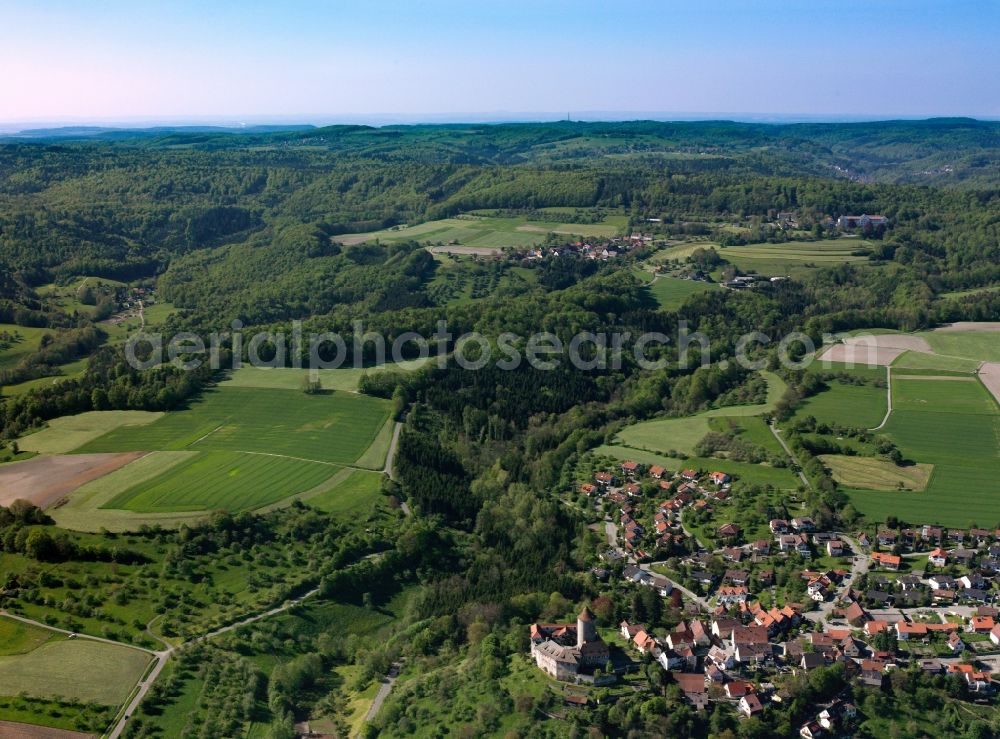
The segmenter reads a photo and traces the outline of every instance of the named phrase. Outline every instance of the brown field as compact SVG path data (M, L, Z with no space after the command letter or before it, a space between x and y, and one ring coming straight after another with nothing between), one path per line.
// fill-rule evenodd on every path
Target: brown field
M1000 322L957 322L944 325L933 330L943 332L980 331L1000 331Z
M984 363L979 370L979 379L996 400L1000 404L1000 363Z
M142 456L142 452L41 456L24 461L7 464L0 467L0 505L7 506L15 500L25 499L42 508L49 507L80 486L109 473Z
M883 334L851 337L831 347L821 355L820 360L871 366L887 366L906 351L913 351L931 353L932 349L924 338L900 334Z
M91 739L94 735L65 730L7 721L0 721L0 737L7 739Z

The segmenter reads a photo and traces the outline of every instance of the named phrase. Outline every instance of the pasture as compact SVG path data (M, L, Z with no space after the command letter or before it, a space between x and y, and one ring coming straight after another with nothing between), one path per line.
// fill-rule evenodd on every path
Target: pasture
M26 356L38 350L42 336L46 334L55 334L56 330L41 328L20 326L14 324L0 323L0 335L6 334L7 338L0 343L0 369L4 369L14 367Z
M96 702L103 705L116 706L123 702L142 675L150 661L150 654L133 648L98 642L82 637L70 639L58 635L24 654L0 656L0 695L11 696L24 692L32 696L48 698L61 697Z
M378 240L381 244L413 240L429 244L450 244L496 250L508 247L522 248L542 244L549 233L573 237L613 237L627 226L627 216L618 214L605 215L600 223L588 224L565 223L560 220L561 215L559 209L549 209L552 220L531 220L525 217L495 215L490 211L477 212L410 226L395 227L379 231L339 236L335 239L348 246Z
M306 491L320 484L339 469L331 464L259 454L215 451L190 455L161 473L124 491L104 504L101 508L122 509L143 513L152 512L166 513L220 509L231 511L252 510Z
M661 308L670 310L679 308L689 297L709 291L721 289L718 284L677 278L668 276L659 276L648 285L649 291L655 299Z
M1000 331L980 330L935 330L917 334L925 339L935 353L955 357L961 357L974 360L1000 362Z
M39 647L57 635L56 632L29 624L4 616L0 616L0 656L7 656L27 653Z
M1000 500L995 492L995 481L1000 475L1000 413L994 400L979 382L915 379L900 379L893 382L894 410L884 431L897 443L905 458L935 466L924 492L908 493L852 490L848 493L854 506L866 516L878 520L888 515L898 515L913 523L934 523L947 526L966 527L975 522L984 526L992 526L1000 522Z
M892 363L893 370L930 370L947 372L974 373L980 364L980 360L950 356L944 356L933 353L910 351L906 351Z
M186 409L169 413L145 426L114 430L85 444L77 452L175 450L256 452L331 463L352 464L362 456L379 435L389 415L388 401L357 394L338 392L310 395L296 391L229 386L208 390Z

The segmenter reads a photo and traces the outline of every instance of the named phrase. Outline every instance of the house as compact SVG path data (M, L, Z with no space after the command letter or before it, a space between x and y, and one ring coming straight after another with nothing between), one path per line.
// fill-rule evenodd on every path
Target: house
M697 480L698 476L697 470L691 469L686 469L681 471L680 475L684 480L691 481Z
M861 229L868 229L883 228L888 225L888 218L881 215L871 215L863 214L861 215L843 215L839 216L836 222L837 227L848 230Z
M822 654L817 652L807 652L802 654L799 664L802 670L807 672L826 665L826 660Z
M904 591L911 591L923 588L924 584L921 578L915 575L903 575L898 578L896 582Z
M800 730L799 734L802 739L819 739L827 734L817 721L810 721L803 725Z
M763 711L764 707L757 695L753 693L749 693L740 698L738 706L739 712L749 718Z
M928 633L927 624L910 622L901 620L897 622L895 626L896 630L897 638L902 641L908 641L911 637L922 638L926 637Z
M940 527L936 527L928 525L924 525L921 530L921 537L926 541L934 541L938 542L942 540L943 536L943 531Z
M749 572L741 570L727 570L724 575L723 581L729 584L737 586L744 586L749 584L750 578Z
M809 517L799 517L791 519L791 527L798 532L810 532L814 531L816 527L814 521Z
M650 476L655 479L659 480L664 476L666 472L665 468L657 465L652 465L648 471Z
M659 645L655 638L644 629L640 629L632 639L632 643L641 654L645 654L659 647Z
M989 638L991 642L995 645L1000 646L1000 625L995 625L990 632Z
M951 560L956 563L962 565L970 565L974 559L976 555L975 551L962 548L957 548L952 551L950 555Z
M935 548L928 556L928 563L937 567L944 567L947 563L947 552L939 548Z
M996 623L993 617L989 616L975 616L970 619L970 631L979 634L990 634L996 628Z
M724 685L724 693L731 699L735 699L740 698L748 694L753 692L753 685L748 682L740 680L732 680Z
M631 477L635 475L640 471L640 467L639 463L631 460L628 460L621 463L620 467L622 474L628 477Z
M768 556L770 553L770 542L766 538L752 542L752 549L754 554L760 556Z
M868 616L862 607L856 602L852 602L850 605L843 609L842 613L845 620L853 626L861 626L864 622L868 620Z
M768 644L768 636L767 631L764 627L750 626L735 626L729 636L730 643L733 648L741 644L745 645L747 644L764 645Z
M855 720L857 713L857 708L851 703L837 700L819 713L818 719L823 728L831 730L835 728L838 724L845 724Z
M952 652L957 654L963 652L966 646L959 636L957 632L951 632L948 638L948 646Z
M895 571L899 570L901 563L901 557L897 555L887 554L879 552L875 552L871 554L872 562L888 570Z
M878 532L877 537L877 541L879 546L891 548L896 545L898 538L896 532L889 530L883 530Z
M980 575L974 573L964 575L958 578L957 582L962 588L969 589L976 589L985 590L988 586L987 580Z
M749 599L750 595L748 589L743 586L724 586L719 588L717 595L717 600L720 605L731 605L739 603L744 603Z
M834 539L826 542L826 548L828 556L834 557L838 557L843 555L844 550L842 542L840 540Z
M928 585L934 590L952 590L957 586L957 581L951 576L940 574L934 574L927 578Z
M789 529L789 525L787 521L782 519L774 519L769 522L769 527L773 535L783 534L787 533Z
M765 662L773 656L773 649L769 643L758 644L752 643L743 643L736 646L734 651L734 655L737 662L741 664L754 665L759 665Z
M731 478L728 474L718 471L714 471L709 474L709 479L712 484L719 486L721 486L729 483Z
M589 496L594 494L597 489L595 485L589 483L585 483L580 486L580 492Z
M863 629L865 634L870 637L887 630L890 625L888 621L882 620L870 620L865 623Z
M690 700L692 696L707 694L706 678L704 674L672 673L674 681L677 682L685 696Z
M642 495L642 490L641 486L637 483L630 483L623 488L623 492L630 497L636 497Z
M708 652L707 659L709 661L720 670L731 670L735 665L735 660L733 654L720 646L712 646Z
M739 536L741 532L740 527L732 523L726 523L719 527L718 532L719 536L723 538L727 538L731 539Z
M859 677L862 683L869 686L878 688L882 687L883 677L884 663L874 660L862 660L860 667Z
M595 473L594 478L595 482L602 487L608 487L614 484L615 480L614 476L610 473L605 471Z

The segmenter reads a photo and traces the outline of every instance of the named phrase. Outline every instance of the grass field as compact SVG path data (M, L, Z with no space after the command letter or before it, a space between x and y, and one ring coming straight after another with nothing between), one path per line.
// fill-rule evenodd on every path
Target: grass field
M908 351L898 357L892 364L893 370L937 370L950 372L973 373L978 368L980 361L976 359L939 355L924 352Z
M252 510L309 490L331 477L339 468L330 464L256 454L216 451L193 454L171 466L160 474L121 493L104 504L102 508L123 509L139 512L177 512L222 509L233 511Z
M219 387L233 387L271 389L300 390L303 380L311 375L308 369L278 368L263 368L244 366L232 372L229 378L220 383ZM413 360L396 363L388 363L377 367L359 368L348 367L337 369L320 369L315 371L324 389L338 391L357 392L359 380L365 375L394 370L413 371L434 360L430 358L426 360Z
M862 385L847 384L834 380L829 382L829 389L808 398L795 410L794 418L800 419L811 415L821 422L853 427L871 428L877 426L883 419L887 406L887 389L868 384ZM884 377L884 370L874 370L879 376Z
M174 450L259 452L325 462L352 464L362 456L379 435L388 416L389 402L369 396L340 392L330 394L308 395L297 391L234 387L223 387L207 391L187 409L169 413L147 426L114 430L85 444L75 451L129 451Z
M22 449L47 454L64 454L77 449L88 442L114 430L123 429L123 433L130 433L135 427L149 424L162 417L164 413L141 411L91 411L72 416L66 416L54 419L43 429L19 440L19 444Z
M32 696L73 698L114 706L123 702L150 662L150 654L129 647L112 645L83 638L72 639L56 636L28 653L10 656L0 656L0 695L14 696L23 691Z
M650 292L657 301L661 308L668 309L675 309L680 307L690 296L711 290L719 290L720 288L717 284L683 279L666 276L658 276L649 286Z
M768 384L767 399L765 403L752 405L730 406L709 410L693 416L674 418L659 418L632 425L619 432L616 440L625 445L658 453L674 451L689 455L695 454L694 447L711 429L708 419L726 417L737 418L759 416L772 410L787 388L785 382L773 372L761 372Z
M927 331L916 334L928 342L935 353L949 356L966 358L979 361L1000 361L1000 331Z
M46 333L53 334L58 333L50 329L20 326L12 324L0 323L0 332L6 332L13 336L13 340L8 348L0 350L0 369L9 368L16 365L26 356L38 350L41 338Z
M27 653L39 647L57 635L55 632L18 621L4 616L0 616L0 656L7 656Z
M711 430L724 433L735 432L740 439L764 448L773 454L783 455L784 451L763 418L756 416L748 416L744 417L715 417L708 419Z
M348 245L377 240L382 243L414 240L431 244L452 244L491 249L534 246L543 243L547 234L551 233L569 236L613 237L627 225L627 216L617 214L607 215L600 224L577 224L560 222L560 211L550 210L552 220L541 221L529 220L523 217L501 217L475 213L404 227L396 227L380 231L340 236L336 239Z
M890 462L869 457L838 455L820 455L819 459L828 467L837 482L849 488L861 488L866 487L876 490L892 491L901 489L915 491L924 491L933 471L933 465L925 464L917 464L905 466L898 466Z
M967 527L973 521L989 527L1000 522L1000 498L995 493L995 481L1000 475L1000 415L995 402L979 382L963 382L913 379L893 381L894 410L885 430L897 444L906 458L935 466L925 491L918 493L879 492L853 490L848 493L856 508L870 518L881 520L887 515L898 515L913 523L937 523L941 525Z
M744 246L728 247L720 252L723 258L745 271L775 276L800 273L814 267L825 267L843 263L866 263L869 259L864 256L853 256L852 251L871 247L870 242L857 239L839 239L834 241L802 242L789 242L782 244L756 244Z

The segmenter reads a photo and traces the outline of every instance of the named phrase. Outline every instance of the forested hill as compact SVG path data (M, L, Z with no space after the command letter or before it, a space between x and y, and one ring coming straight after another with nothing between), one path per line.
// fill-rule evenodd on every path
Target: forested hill
M461 164L505 164L572 165L599 160L623 162L648 160L661 161L675 170L699 171L740 168L759 174L808 174L884 183L908 182L944 186L994 186L1000 183L1000 122L955 118L925 120L840 123L765 124L722 121L678 122L641 121L586 123L582 122L369 126L259 126L236 129L213 127L160 127L144 129L108 129L84 127L27 131L0 139L0 143L31 141L37 144L74 146L86 142L157 148L292 150L341 156Z

